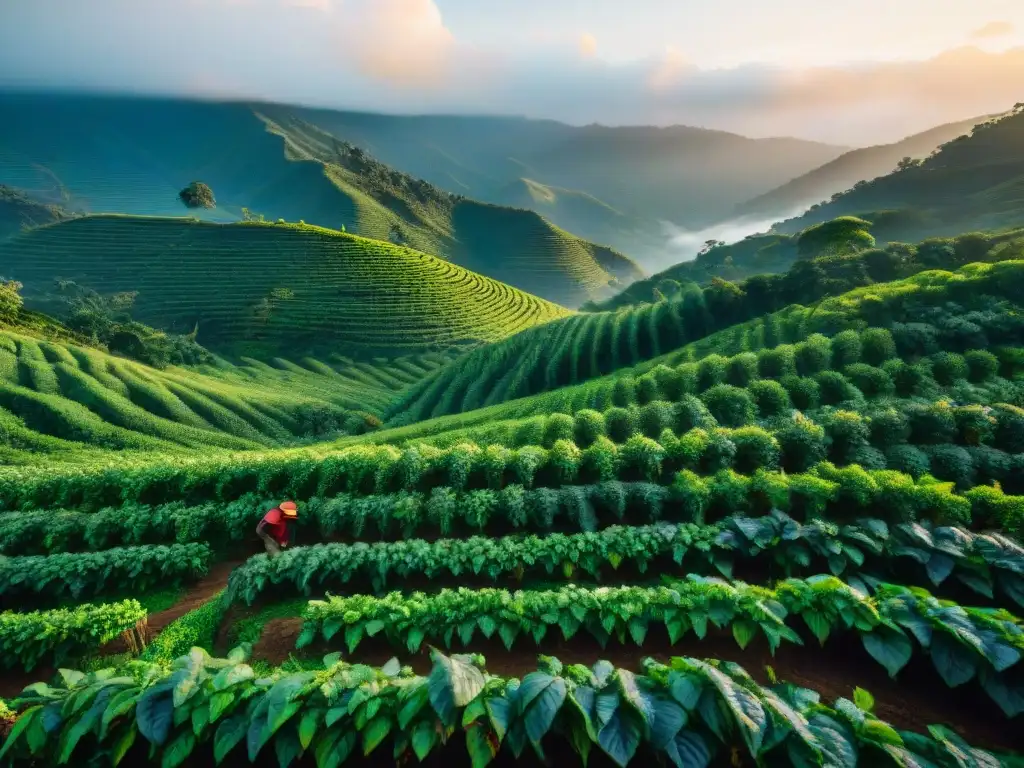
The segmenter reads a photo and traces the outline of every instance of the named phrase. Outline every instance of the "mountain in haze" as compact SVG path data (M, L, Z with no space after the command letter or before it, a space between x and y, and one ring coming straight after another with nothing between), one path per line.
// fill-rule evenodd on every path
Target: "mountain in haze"
M71 218L71 214L56 205L39 202L18 190L0 183L0 241L28 228Z
M661 220L695 230L732 215L737 205L831 161L850 148L789 138L752 139L726 132L683 126L659 127L572 126L554 121L509 117L452 116L399 116L306 108L292 113L366 150L384 162L449 191L500 204L525 202L561 226L593 240L603 241L643 261L644 255L665 246ZM561 189L554 204L546 194L536 195L532 185Z
M570 308L608 295L644 274L637 264L612 248L595 244L554 226L533 210L508 208L452 194L386 165L363 150L302 119L298 110L282 106L78 95L0 94L0 182L43 204L58 204L75 212L170 216L190 215L206 221L229 222L245 218L298 221L354 233L427 252ZM177 193L194 179L210 184L218 203L214 209L185 209Z
M871 231L879 241L914 241L929 237L949 236L971 230L991 230L1017 226L1024 223L1024 102L1010 112L993 120L977 124L970 133L946 143L935 154L875 179L862 183L801 215L776 224L772 231L790 234L798 232L811 225L845 215L855 215L872 223Z
M870 180L893 171L903 158L923 159L941 145L970 132L974 126L995 116L990 115L938 126L894 143L852 150L821 166L741 205L736 210L737 215L764 218L791 213L799 207L821 202L863 180Z

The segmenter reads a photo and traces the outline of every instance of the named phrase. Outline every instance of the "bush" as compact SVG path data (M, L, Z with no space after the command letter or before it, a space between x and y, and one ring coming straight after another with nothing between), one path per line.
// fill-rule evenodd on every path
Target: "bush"
M975 446L967 449L977 473L977 483L1003 482L1009 478L1013 468L1013 461L1011 456L1003 451L987 446Z
M861 333L861 343L862 347L861 358L863 362L876 367L882 365L885 361L897 357L897 351L896 344L890 331L880 328L872 328Z
M940 347L937 329L932 325L925 323L910 323L906 324L898 323L893 325L892 334L899 354L903 357L917 357L926 356L939 351Z
M837 405L844 402L857 399L860 393L848 380L845 376L837 371L828 370L815 375L814 379L819 387L821 405Z
M516 430L513 440L515 446L519 447L531 445L539 446L543 443L546 427L546 420L544 416L534 416L521 422Z
M866 420L856 412L840 410L830 414L824 419L822 425L830 440L830 456L833 461L839 463L851 463L855 461L854 456L860 449L867 446L870 435L870 429Z
M966 379L969 373L968 365L964 357L958 354L949 352L941 352L934 355L930 358L933 378L941 385L948 386L961 379Z
M583 409L576 413L574 419L574 428L575 442L584 448L590 445L600 437L605 436L605 419L602 413L589 409Z
M831 343L828 338L820 334L813 334L804 341L796 345L794 354L797 372L800 376L808 376L830 368L832 354Z
M910 435L909 420L903 412L894 408L874 411L869 414L870 436L871 444L885 451L890 447L906 442Z
M756 419L754 403L745 390L726 384L718 384L702 394L701 398L713 417L723 426L738 427L748 425Z
M606 431L610 439L616 443L623 443L631 436L637 433L638 427L634 411L619 407L614 407L607 410L604 415Z
M621 376L615 380L612 391L612 402L615 406L622 407L626 407L633 405L637 402L636 382L632 377L626 376Z
M660 475L662 462L665 456L664 450L660 444L653 440L639 435L634 435L624 444L619 452L620 461L629 474L638 475L642 478L653 482L657 480Z
M977 405L955 407L953 413L961 441L969 446L975 446L991 442L995 435L997 421L991 408Z
M868 470L885 470L888 465L886 457L881 451L874 447L869 445L865 445L854 451L850 458L852 463L856 464Z
M23 305L23 300L20 294L23 285L19 282L0 278L0 323L5 323L9 324L17 321L20 312Z
M649 438L656 439L665 428L672 426L675 420L675 411L674 404L664 401L653 401L639 409L638 425L641 433Z
M955 483L957 489L967 489L973 485L976 473L970 453L965 449L956 445L947 444L930 446L926 449L931 465L931 474L940 479Z
M1004 451L1015 454L1024 452L1024 409L1013 405L1005 404L997 404L993 409L993 414L997 420L995 439L995 446Z
M797 371L794 348L790 345L781 345L772 349L761 350L758 354L758 367L762 378L781 379L787 376L795 375Z
M683 396L674 406L675 416L674 425L677 432L682 433L698 427L708 429L719 426L705 404L697 397L688 394Z
M893 383L897 395L904 398L923 394L923 391L931 381L930 368L926 365L910 365L901 360L888 360L883 364L881 369L889 376Z
M968 368L968 378L970 382L980 383L988 380L998 375L1000 368L999 359L993 354L984 350L970 350L963 355Z
M784 415L792 408L789 395L784 387L776 380L763 379L752 382L748 388L748 392L754 400L759 416L765 418Z
M636 381L636 392L637 402L642 405L658 399L660 390L657 380L652 373L647 373L640 377Z
M679 383L680 389L683 394L697 394L698 390L698 368L697 363L683 363L675 368L676 372L679 378Z
M702 459L701 469L704 474L712 474L720 470L732 467L735 460L736 446L731 440L727 431L719 428L711 431L708 436Z
M890 376L883 369L859 362L846 367L845 374L864 396L870 398L890 396L895 393L895 386Z
M575 436L575 421L572 416L562 413L554 413L547 417L545 428L543 443L544 446L550 448L559 440L573 440Z
M923 451L915 446L909 445L895 445L886 450L885 455L888 467L912 476L916 479L931 472L931 467L928 455Z
M831 346L832 352L832 364L834 368L841 369L861 361L862 355L862 342L860 334L852 330L846 330L833 337Z
M782 379L781 383L787 391L794 407L801 411L815 410L820 404L820 387L814 379L805 377L790 376Z
M727 370L727 382L738 387L746 387L751 383L758 378L758 367L759 367L757 355L748 352L737 355L731 358Z
M203 182L193 181L186 187L179 192L178 197L188 208L204 208L211 209L216 207L216 203L212 189Z
M683 377L678 369L674 369L663 364L656 366L651 372L657 384L661 398L673 402L677 401L685 394Z
M734 466L737 471L744 474L750 474L761 468L773 470L778 469L780 460L780 446L778 441L764 429L756 426L746 426L732 431L729 436L736 449Z
M699 361L697 368L697 391L702 392L726 381L728 370L729 360L721 355L713 354Z
M825 459L827 455L827 440L824 428L802 415L798 415L775 430L774 436L781 449L783 469L788 472L804 472Z
M548 455L548 468L553 471L559 484L571 484L577 479L582 463L582 455L578 447L571 440L559 439L553 445Z
M957 438L957 427L953 409L943 402L929 405L911 404L906 410L911 432L911 441L916 444L934 444L951 442Z

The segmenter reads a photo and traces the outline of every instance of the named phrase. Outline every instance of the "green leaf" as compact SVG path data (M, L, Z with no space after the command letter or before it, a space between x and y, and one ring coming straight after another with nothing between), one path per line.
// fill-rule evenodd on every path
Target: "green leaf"
M890 677L894 677L912 659L913 647L909 638L901 632L880 625L872 631L860 633L862 642L868 653L877 661L885 667Z
M903 746L903 741L898 732L886 723L875 718L869 718L865 723L859 734L861 737L882 745Z
M316 708L314 709L308 709L304 712L299 724L298 733L299 744L303 750L308 749L314 738L325 712L322 708Z
M406 644L409 652L414 653L418 651L423 641L425 634L421 628L414 627L410 629L406 639Z
M875 699L868 691L860 687L854 689L853 701L858 708L869 713L873 711L875 704Z
M633 757L640 743L643 731L641 719L633 710L619 706L614 708L605 720L598 733L598 743L604 752L618 765L622 768L626 766ZM599 710L601 697L599 696Z
M472 763L472 768L484 768L493 760L497 753L497 747L491 740L485 727L481 723L476 723L466 731L466 744Z
M750 642L757 634L758 625L753 621L746 619L739 619L733 623L732 630L735 640L741 649L745 649Z
M419 760L422 761L427 757L437 740L437 730L433 721L427 720L421 720L414 728L412 733L411 742L413 750Z
M542 672L531 672L523 679L519 689L519 701L527 735L531 742L537 747L550 728L565 699L567 691L565 680Z
M326 739L322 738L315 749L314 754L318 768L336 768L344 762L352 752L357 742L357 734L352 730L340 732L336 731L325 734Z
M301 753L304 750L299 741L298 736L294 727L289 727L281 729L275 736L274 741L275 753L277 757L280 768L288 768Z
M133 723L125 727L115 739L109 750L109 754L112 765L116 768L127 753L135 743L138 732L137 726Z
M143 737L153 744L162 745L166 740L169 734L174 713L174 707L170 685L153 686L146 690L139 699L136 708L136 721Z
M195 746L195 734L190 730L184 730L179 732L175 738L168 744L164 751L161 763L161 768L176 768L184 763L192 752Z
M653 705L654 717L650 729L649 739L653 748L657 750L667 750L680 731L687 723L689 719L685 710L674 701L663 698L653 698Z
M509 698L501 697L490 697L485 700L485 706L487 710L491 724L497 736L499 741L503 740L511 724L514 713L514 707L512 702Z
M821 613L813 610L808 610L802 614L804 620L821 645L823 646L829 635L831 628L831 624L828 618Z
M249 727L248 720L244 714L239 713L227 718L218 726L214 739L214 751L215 761L219 765L223 760L245 737Z
M956 687L965 683L974 677L977 671L978 661L974 651L961 644L944 633L936 633L933 638L930 650L933 663L940 675L949 687Z
M734 682L726 675L708 664L701 663L700 667L714 687L718 690L722 701L732 713L736 722L740 727L741 732L752 756L758 756L768 727L768 716L759 700L749 691Z
M683 730L679 732L664 748L665 753L677 768L705 768L711 764L712 754L709 747L703 738L697 733Z
M236 696L232 691L223 691L214 694L210 698L210 722L215 722L220 719L221 715L235 702Z
M704 680L692 673L673 671L669 678L669 690L675 700L688 712L692 711L697 705L704 687Z
M41 714L42 705L37 705L27 709L18 717L6 738L0 751L0 758L3 758L12 747L31 725L35 724L37 720L41 718Z
M370 721L362 731L363 741L363 752L364 756L368 755L385 739L392 729L393 724L389 715L379 715Z
M481 693L485 684L483 674L474 666L461 660L458 656L448 657L432 648L433 666L427 681L429 699L433 707L445 725L454 725L456 708L464 707Z

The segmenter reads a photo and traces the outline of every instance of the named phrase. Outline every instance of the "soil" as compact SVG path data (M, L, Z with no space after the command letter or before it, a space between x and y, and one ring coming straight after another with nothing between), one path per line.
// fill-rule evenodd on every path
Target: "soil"
M666 663L672 655L737 662L762 684L769 684L766 667L771 666L778 679L818 691L824 703L832 704L840 697L852 698L855 687L867 689L876 699L875 713L899 729L925 733L930 724L947 724L975 746L1000 751L1024 750L1024 733L1014 728L988 696L973 682L955 690L947 688L926 657L918 653L896 680L890 679L884 669L869 656L854 633L836 637L820 648L814 638L804 638L805 645L784 644L772 655L762 638L740 650L730 632L711 631L703 641L691 634L672 646L664 628L652 628L642 646L610 644L603 650L593 637L582 632L566 642L556 630L538 646L527 641L518 643L509 651L496 636L488 640L478 635L472 642L472 651L484 655L489 673L520 677L536 669L538 653L559 657L564 664L581 663L590 666L600 659L639 672L646 657ZM295 642L301 630L302 619L271 619L253 650L253 658L278 664L295 654ZM344 654L349 661L379 666L394 656L422 675L430 670L427 648L413 654L391 647L383 637L365 639L353 654ZM301 655L315 657L339 649L339 645L306 648Z

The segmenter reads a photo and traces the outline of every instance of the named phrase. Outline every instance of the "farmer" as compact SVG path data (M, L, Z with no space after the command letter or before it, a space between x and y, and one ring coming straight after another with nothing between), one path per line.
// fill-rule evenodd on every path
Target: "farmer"
M282 549L287 548L289 541L289 524L297 519L297 505L292 501L283 501L279 506L269 510L257 526L256 533L263 541L268 555L272 557L280 553Z

